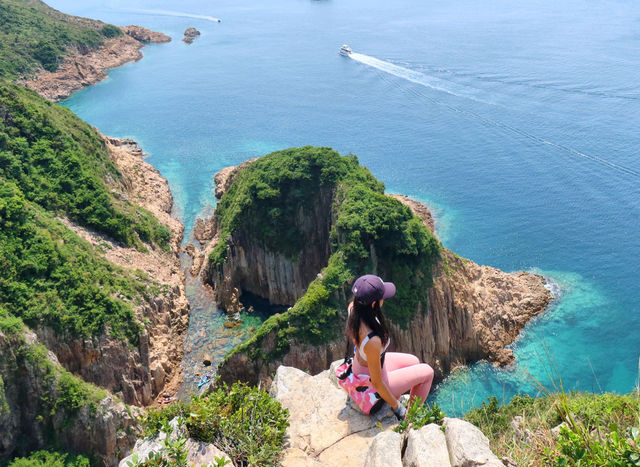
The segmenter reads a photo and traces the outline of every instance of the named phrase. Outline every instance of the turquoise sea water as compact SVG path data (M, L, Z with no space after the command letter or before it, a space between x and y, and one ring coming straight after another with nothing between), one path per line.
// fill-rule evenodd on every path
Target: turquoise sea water
M502 0L436 2L333 0L106 1L53 0L53 6L69 13L98 18L118 24L136 23L170 34L174 42L146 47L144 60L111 71L109 79L74 95L65 104L107 135L133 137L141 143L151 162L169 179L180 215L189 229L197 213L212 202L212 175L221 168L281 148L307 144L331 146L343 153L354 152L392 192L401 192L435 206L441 240L458 254L505 270L534 269L553 279L561 295L545 314L530 324L514 346L518 364L504 371L483 363L458 371L439 388L434 397L449 413L465 410L492 395L507 400L514 392L535 392L525 370L547 385L549 367L559 373L566 389L630 391L637 381L640 350L640 53L640 4L625 1L535 0L522 5ZM203 34L190 46L179 41L187 26L196 26ZM336 51L345 42L356 52L352 59L339 56ZM186 16L182 13L218 17L221 23Z

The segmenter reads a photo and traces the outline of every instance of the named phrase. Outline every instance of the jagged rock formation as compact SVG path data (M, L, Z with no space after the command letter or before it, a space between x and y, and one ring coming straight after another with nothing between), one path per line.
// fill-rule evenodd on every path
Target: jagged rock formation
M179 254L184 228L181 222L171 216L173 199L166 180L149 164L142 160L143 153L133 140L104 137L113 159L123 176L123 186L111 184L121 198L126 196L130 201L151 211L159 221L169 227L172 235L169 253L151 246L148 252L143 252L117 244L104 236L63 219L68 226L83 238L104 251L105 258L112 263L127 269L144 271L158 283L159 292L138 306L137 313L145 328L137 348L132 348L129 344L105 335L88 339L63 339L47 327L35 330L43 343L54 352L62 365L70 371L95 384L121 394L125 402L138 405L148 405L164 390L172 392L179 383L179 364L183 356L182 337L188 323L188 304L184 289L183 274L180 269Z
M487 358L502 365L510 363L514 357L512 351L506 348L530 319L545 309L551 299L542 277L525 272L507 273L463 259L443 248L439 259L432 269L433 283L428 291L427 312L417 308L407 326L391 323L392 346L396 349L412 353L434 366L437 382L458 365ZM315 200L313 215L298 222L314 234L306 244L310 246L298 257L303 260L293 261L266 249L243 232L235 232L227 239L228 251L222 272L205 266L202 277L213 286L219 303L223 307L228 303L230 292L235 288L253 293L279 304L292 305L303 295L308 284L321 270L329 255L328 234L332 206L331 193L320 193ZM220 365L219 373L224 380L233 381L238 379L256 383L260 381L267 382L279 365L288 365L318 373L344 353L344 338L340 336L321 345L313 345L304 341L290 342L289 351L277 358L266 358L278 345L278 329L274 328L250 354L244 351L234 352ZM423 225L433 231L433 219L427 207L401 195L393 195L423 221ZM237 168L226 168L216 176L216 195L221 197L228 189L238 172ZM207 222L208 229L202 229L211 239L204 252L210 252L219 241L214 218ZM383 265L377 264L377 253L373 245L370 250L372 272L376 273ZM348 292L343 290L345 305ZM338 315L337 321L345 319Z
M444 423L444 434L441 427L433 424L401 434L390 431L397 423L389 407L385 406L380 413L370 417L362 414L353 407L347 394L331 378L331 370L324 371L316 376L311 376L295 368L280 366L277 371L270 392L290 413L290 426L287 432L289 442L284 452L282 465L286 467L311 466L315 467L343 465L373 467L482 466L502 467L502 462L491 452L487 438L474 426L464 420L445 418ZM334 362L332 367L342 362Z
M128 62L141 60L142 56L140 49L147 43L158 43L169 42L171 38L161 33L152 31L140 26L131 25L120 29L125 33L119 37L107 39L99 49L93 50L82 49L68 54L55 72L42 70L34 77L22 80L18 83L38 92L41 96L56 102L65 99L78 90L96 83L106 78L108 70L122 65Z
M41 449L53 441L70 452L88 452L104 466L117 465L118 458L133 446L138 436L137 419L141 412L136 407L127 407L111 395L103 392L88 396L91 403L78 405L77 399L85 389L78 389L68 377L62 382L64 373L53 352L43 353L35 334L29 331L19 335L9 335L0 331L0 434L0 459L13 454L25 454L32 450Z

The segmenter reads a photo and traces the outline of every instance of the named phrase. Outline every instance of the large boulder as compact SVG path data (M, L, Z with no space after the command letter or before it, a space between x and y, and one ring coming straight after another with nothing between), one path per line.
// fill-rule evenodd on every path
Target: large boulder
M496 455L491 451L487 437L476 427L467 421L453 418L445 418L444 422L445 434L450 459L453 467L478 467L482 466L493 467L504 467L504 465Z
M385 431L377 435L374 439L369 449L365 462L365 467L403 467L402 453L403 435L392 431Z
M435 424L429 424L417 430L410 430L407 435L406 448L403 459L403 465L406 467L429 467L433 466L450 467L451 465L445 436L441 427Z
M331 381L328 370L313 377L297 368L280 366L277 371L272 384L271 393L290 413L290 425L287 431L289 445L283 460L283 465L364 465L368 451L376 435L383 431L388 430L396 424L396 420L388 406L383 407L379 413L373 416L364 415L352 405L346 392Z

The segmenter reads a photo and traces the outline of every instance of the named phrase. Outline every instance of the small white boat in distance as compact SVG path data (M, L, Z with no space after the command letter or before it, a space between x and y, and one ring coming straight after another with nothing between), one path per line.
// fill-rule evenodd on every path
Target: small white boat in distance
M343 44L339 51L339 54L344 56L348 56L352 53L352 49L347 45L345 44L344 46Z

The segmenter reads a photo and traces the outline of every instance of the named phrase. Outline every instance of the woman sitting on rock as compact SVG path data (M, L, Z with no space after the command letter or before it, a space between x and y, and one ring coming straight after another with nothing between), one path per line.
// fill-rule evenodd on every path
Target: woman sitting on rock
M353 374L369 374L371 382L379 394L392 408L399 420L405 417L406 409L399 399L401 395L410 390L409 406L417 396L424 403L432 385L434 370L427 364L421 363L416 356L404 353L386 352L390 342L389 332L381 311L385 299L393 297L397 290L392 282L384 282L380 277L373 275L366 275L358 278L352 288L354 299L348 306L349 315L346 326L347 334L355 346L352 368Z

